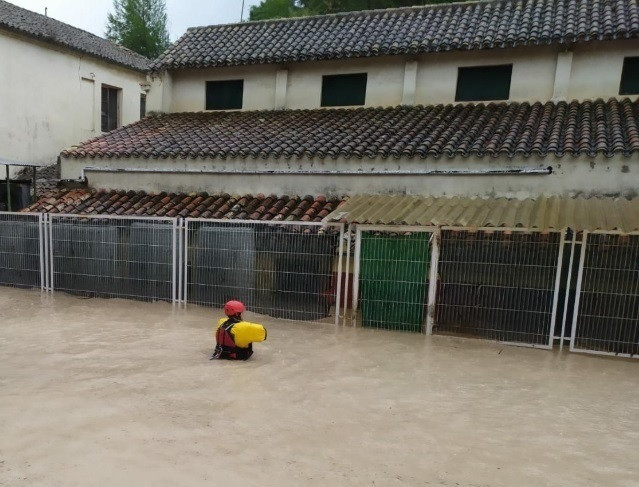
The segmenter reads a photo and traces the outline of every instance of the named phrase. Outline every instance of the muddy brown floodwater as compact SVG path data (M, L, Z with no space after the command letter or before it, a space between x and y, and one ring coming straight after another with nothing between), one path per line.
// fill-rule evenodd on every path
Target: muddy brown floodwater
M424 486L639 486L639 362L510 347L477 340L419 335L268 320L268 342L256 345L253 359L240 363L208 360L212 347L212 326L220 311L189 306L187 310L172 309L171 304L80 298L57 293L53 298L34 291L0 288L0 485L21 486Z

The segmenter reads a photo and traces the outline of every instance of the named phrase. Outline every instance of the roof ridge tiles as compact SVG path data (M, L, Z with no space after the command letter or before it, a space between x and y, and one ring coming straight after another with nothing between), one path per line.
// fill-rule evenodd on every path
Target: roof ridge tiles
M326 14L304 15L295 17L277 18L217 24L212 24L187 27L187 33L195 31L217 28L234 27L241 28L255 24L260 25L271 24L275 24L287 22L297 22L306 20L325 19L348 17L364 17L379 13L389 14L405 11L409 13L413 11L447 9L452 7L465 6L471 6L489 3L509 3L513 0L475 0L461 3L453 2L423 5L417 5L398 7L371 9L353 11L335 12Z
M448 51L516 47L526 45L541 45L635 38L639 37L639 8L635 0L608 0L597 2L590 0L492 0L337 13L332 14L192 27L149 66L152 70L281 63Z

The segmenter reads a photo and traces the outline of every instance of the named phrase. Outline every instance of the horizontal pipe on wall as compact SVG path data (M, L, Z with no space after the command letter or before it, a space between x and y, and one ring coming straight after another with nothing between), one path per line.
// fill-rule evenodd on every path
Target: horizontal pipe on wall
M346 175L369 176L391 175L396 176L501 176L524 175L550 175L553 171L552 166L540 168L481 169L437 170L410 171L406 170L391 170L373 171L351 170L346 171L332 170L318 170L314 171L302 170L230 170L179 170L148 168L124 168L116 169L105 167L96 167L88 166L82 169L81 180L86 180L86 172L116 173L155 173L178 174L200 174L223 175Z

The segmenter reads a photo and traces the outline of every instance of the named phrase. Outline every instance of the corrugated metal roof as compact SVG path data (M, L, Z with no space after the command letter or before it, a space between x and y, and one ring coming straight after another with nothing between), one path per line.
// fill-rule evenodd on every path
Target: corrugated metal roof
M560 230L568 227L576 231L613 230L625 232L639 231L639 198L631 200L623 198L578 198L548 197L542 196L532 199L441 197L373 195L375 196L355 196L348 199L332 213L326 217L325 221L342 221L346 223L431 226L496 227L527 228L539 230Z

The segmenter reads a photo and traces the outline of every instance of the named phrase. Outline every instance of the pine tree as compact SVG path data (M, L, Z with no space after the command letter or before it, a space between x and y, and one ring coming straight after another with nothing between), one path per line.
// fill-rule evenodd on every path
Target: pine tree
M107 29L106 34L107 38L151 59L158 57L170 44L167 26L167 17L165 0L113 0L113 12L108 14Z

